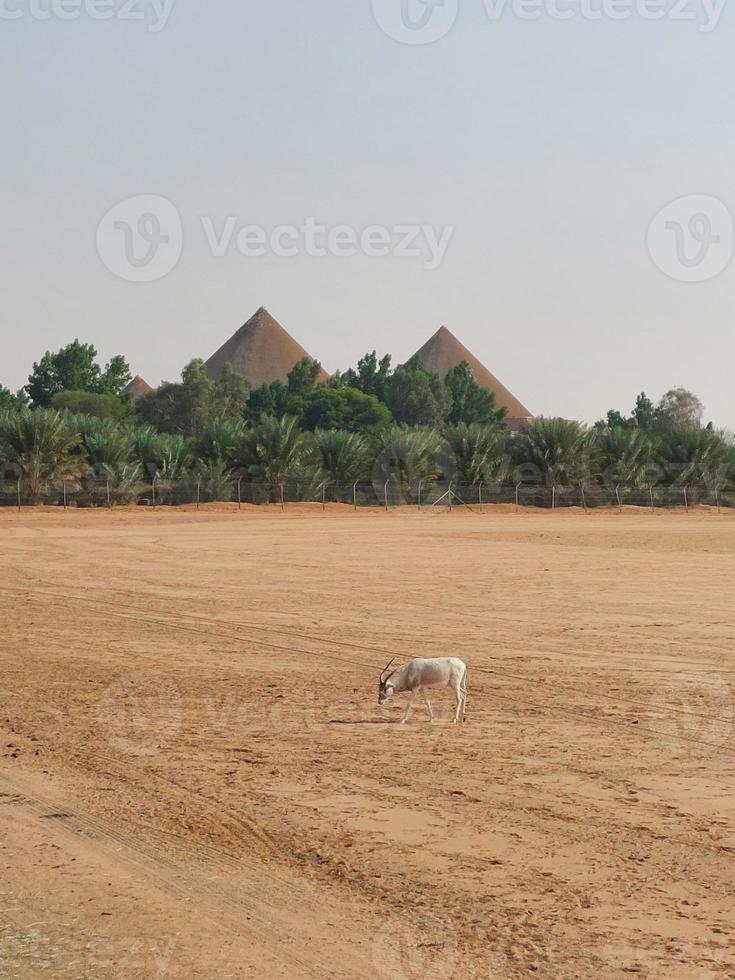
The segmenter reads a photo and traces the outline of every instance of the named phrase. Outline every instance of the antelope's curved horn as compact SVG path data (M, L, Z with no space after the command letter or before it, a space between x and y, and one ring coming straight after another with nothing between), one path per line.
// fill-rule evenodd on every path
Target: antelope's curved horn
M396 662L394 657L386 666L381 673L380 676L381 681L382 681L385 674L392 664L392 663Z

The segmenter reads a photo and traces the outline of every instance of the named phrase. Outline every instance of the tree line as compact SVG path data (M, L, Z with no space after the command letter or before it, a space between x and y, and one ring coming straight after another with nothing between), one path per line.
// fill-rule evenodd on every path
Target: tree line
M211 380L202 361L191 361L178 383L168 383L135 401L121 394L131 379L129 367L121 355L100 367L94 346L76 341L55 354L47 353L33 368L27 386L15 395L0 387L0 477L22 481L29 503L52 498L60 481L83 489L104 482L113 502L132 502L156 479L162 499L174 484L195 485L209 499L231 499L234 480L266 487L296 484L303 499L310 499L327 485L333 498L355 483L391 484L403 500L415 500L417 492L441 481L470 489L510 482L545 487L617 487L622 494L641 487L677 485L716 489L735 482L735 450L731 436L702 423L702 404L691 392L672 388L656 405L642 393L629 415L613 409L592 428L562 418L537 418L513 438L491 393L480 387L465 362L442 378L426 370L416 359L392 369L390 357L367 353L355 367L319 385L319 365L306 359L295 366L285 383L277 382L254 389L228 365L219 381Z

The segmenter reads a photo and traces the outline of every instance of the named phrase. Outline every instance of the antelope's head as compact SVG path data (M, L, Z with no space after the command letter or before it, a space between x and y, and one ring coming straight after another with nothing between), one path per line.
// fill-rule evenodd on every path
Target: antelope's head
M395 658L389 662L380 675L378 704L383 705L391 699L394 693L394 687L390 680L395 671L388 672Z

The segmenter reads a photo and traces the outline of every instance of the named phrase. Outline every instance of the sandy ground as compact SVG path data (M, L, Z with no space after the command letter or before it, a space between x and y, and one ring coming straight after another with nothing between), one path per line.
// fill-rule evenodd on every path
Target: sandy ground
M735 516L712 513L459 512L359 512L294 506L290 508L84 512L0 512L0 623L0 975L4 978L365 978L714 978L735 977L735 675ZM468 723L449 725L450 695L437 695L441 720L429 727L423 707L400 727L401 704L377 708L377 675L388 659L452 654L469 664Z

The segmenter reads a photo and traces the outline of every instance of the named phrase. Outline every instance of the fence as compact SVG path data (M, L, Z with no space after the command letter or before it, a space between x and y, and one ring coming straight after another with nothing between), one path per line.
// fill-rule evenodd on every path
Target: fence
M0 506L23 507L38 504L67 508L112 507L128 504L151 506L202 505L213 502L227 502L239 505L274 505L282 507L292 503L345 503L357 508L366 506L387 508L406 507L462 507L480 511L495 504L552 509L577 507L589 510L600 508L619 508L629 505L654 509L677 507L688 509L704 505L722 510L735 507L735 487L707 487L654 485L644 488L598 486L580 487L493 484L467 485L442 482L402 482L394 478L385 482L325 483L293 480L274 485L227 479L215 480L192 477L180 480L156 479L149 483L134 484L88 478L80 481L51 481L40 487L32 487L24 480L0 480Z

